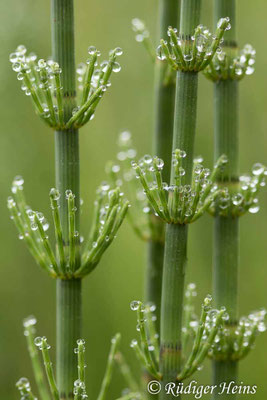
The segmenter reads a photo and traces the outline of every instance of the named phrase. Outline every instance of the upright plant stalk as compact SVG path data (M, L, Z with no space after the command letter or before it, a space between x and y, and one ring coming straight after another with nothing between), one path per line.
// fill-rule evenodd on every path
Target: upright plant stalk
M238 286L239 242L239 220L238 216L232 216L230 213L226 216L216 215L214 227L214 247L213 284L215 300L217 306L225 306L229 315L229 319L226 323L230 329L236 330L238 307L237 309ZM227 154L229 162L223 173L220 177L224 186L229 188L230 193L234 193L239 181L238 174L238 86L239 84L237 80L226 79L217 81L214 86L215 128L215 159L220 154ZM234 51L236 47L235 20L235 0L215 0L215 12L214 17L215 21L222 17L229 17L231 22L231 30L226 32L224 46L228 51ZM238 372L238 362L230 360L221 361L213 360L213 383L218 386L222 382L236 381ZM235 394L219 395L215 393L213 398L236 398Z
M73 383L77 376L75 355L73 351L76 342L81 336L81 283L80 279L63 280L57 279L57 379L60 396L61 399L73 399ZM63 102L64 114L64 121L67 122L70 117L75 101L75 74L74 29L73 0L52 0L52 17L51 21L52 29L52 51L54 61L58 62L62 69ZM64 247L69 246L68 231L68 214L67 203L65 200L65 190L71 190L75 195L75 204L77 208L76 215L76 229L79 229L79 183L79 140L78 131L74 129L55 131L55 155L56 177L56 186L61 194L60 209L60 213L62 224Z
M163 173L163 178L165 182L169 182L171 167L169 157L172 148L173 126L173 121L175 97L175 82L174 75L167 63L163 63L156 59L155 70L155 99L153 147L153 153L166 161ZM145 301L156 304L156 310L155 314L157 318L156 323L158 333L160 329L160 312L163 262L164 254L164 243L161 239L156 240L150 239L148 243L148 256L146 274ZM177 26L179 19L180 0L159 0L159 20L158 27L159 39L163 38L167 38L167 30L169 26Z
M175 381L181 369L182 318L183 310L184 282L187 254L187 226L183 224L168 224L166 228L166 232L161 303L161 317L160 342L161 346L160 367L164 383ZM196 122L197 90L197 84L198 82L197 73L186 71L177 71L173 140L173 150L179 148L187 153L187 159L184 164L186 173L184 178L185 183L191 183L192 170L193 166L193 152ZM200 0L182 0L181 9L180 30L184 39L188 39L193 35L195 27L199 24L200 12ZM162 391L161 398L169 397ZM174 183L175 177L171 176L171 183Z

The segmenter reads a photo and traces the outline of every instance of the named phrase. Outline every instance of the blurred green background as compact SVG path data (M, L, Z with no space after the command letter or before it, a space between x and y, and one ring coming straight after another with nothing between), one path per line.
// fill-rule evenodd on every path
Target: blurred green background
M19 397L13 384L23 375L31 378L32 374L21 323L25 315L34 314L38 319L38 333L48 336L50 344L55 345L55 283L39 270L22 242L18 240L16 232L8 216L6 201L13 176L20 173L25 179L25 189L28 201L33 207L50 215L48 193L54 182L54 162L53 135L33 112L30 100L24 96L8 61L9 54L21 42L44 59L50 55L50 14L49 1L23 0L8 0L0 3L0 35L1 39L0 56L0 119L1 123L0 148L1 275L0 288L0 338L1 370L0 393L1 399L12 400ZM85 60L89 43L98 46L104 56L109 49L119 45L124 49L121 73L113 76L113 86L99 108L95 119L86 127L81 130L81 190L84 201L82 228L85 233L88 229L96 185L104 178L104 167L107 160L115 157L117 136L121 130L128 129L133 133L136 146L141 155L150 151L153 119L153 69L150 60L142 46L135 42L130 26L132 18L137 16L145 20L154 38L157 15L157 0L151 0L103 0L99 1L81 0L76 2L76 61ZM114 243L95 272L85 280L83 289L84 337L87 342L87 360L90 382L88 389L90 398L95 398L103 375L111 336L119 330L123 335L122 349L137 372L137 366L128 343L135 335L135 315L129 309L130 300L142 298L145 246L134 234L126 222ZM257 48L257 66L255 75L244 80L240 86L240 157L241 171L247 171L256 160L266 163L267 147L267 112L266 70L267 64L266 39L266 21L267 3L263 0L238 0L238 33L240 45L250 42ZM242 217L241 227L240 314L262 306L266 306L267 277L266 248L267 195L266 190L261 196L262 209L259 214ZM188 280L198 283L199 302L211 289L212 237L212 218L206 216L190 228ZM212 135L212 84L201 76L200 85L196 152L203 155L211 167L213 142ZM240 365L240 375L246 384L259 385L254 399L266 399L267 391L266 379L267 367L267 334L258 339L256 349ZM203 23L212 26L212 0L203 0ZM112 399L120 394L121 380L117 372L108 398ZM195 378L202 382L209 382L210 366L208 361L205 367Z

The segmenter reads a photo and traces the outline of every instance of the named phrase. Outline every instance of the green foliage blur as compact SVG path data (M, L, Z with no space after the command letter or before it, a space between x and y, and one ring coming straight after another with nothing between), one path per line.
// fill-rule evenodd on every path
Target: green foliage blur
M26 376L32 380L32 372L22 328L22 318L34 313L38 320L38 333L47 336L50 344L55 345L55 283L35 265L23 242L18 240L17 233L9 218L6 203L13 177L18 174L23 175L28 203L35 209L42 211L50 217L48 192L54 184L54 161L53 134L35 115L29 98L25 97L8 60L9 53L22 43L31 51L35 51L41 59L51 55L50 38L50 12L49 1L24 0L8 0L0 3L0 35L1 39L0 58L0 119L1 123L0 146L0 208L1 218L0 241L1 245L0 316L0 398L7 400L19 398L14 385L20 376ZM157 19L157 0L151 0L105 0L99 1L81 0L76 2L76 62L86 60L88 45L94 45L101 50L103 57L112 47L121 46L125 54L121 57L122 71L112 77L112 87L97 110L96 118L80 131L81 155L81 190L84 201L82 220L82 228L84 235L88 232L96 186L105 178L104 168L107 161L115 158L117 150L116 141L119 132L128 128L132 133L140 156L150 152L153 123L153 66L142 45L137 43L131 30L131 18L138 17L145 20L154 39ZM108 251L98 267L84 282L83 292L84 334L87 344L87 374L90 378L88 388L90 398L96 398L104 371L111 338L118 330L122 333L122 348L137 375L138 367L128 343L135 335L135 316L129 307L130 300L142 298L144 267L146 256L145 244L136 237L128 223L125 223L115 242ZM240 88L240 171L245 172L257 161L266 163L267 148L266 33L266 18L267 6L265 1L240 0L238 4L238 34L240 46L248 42L255 46L257 51L256 73L242 82ZM267 220L267 193L266 188L260 199L262 208L259 214L242 217L241 225L240 313L244 314L259 307L266 306L267 276L266 248ZM198 289L198 308L204 296L211 291L212 241L212 217L206 216L190 228L188 280L196 282ZM200 82L196 153L203 155L208 165L212 166L213 146L212 84L201 75ZM257 341L256 349L240 364L240 378L246 384L259 386L254 399L263 399L267 396L266 373L267 335L263 334ZM113 399L119 396L124 383L117 371L108 398ZM203 0L203 23L212 26L212 0ZM196 380L202 383L208 383L210 378L210 363L206 362L204 369L196 375Z

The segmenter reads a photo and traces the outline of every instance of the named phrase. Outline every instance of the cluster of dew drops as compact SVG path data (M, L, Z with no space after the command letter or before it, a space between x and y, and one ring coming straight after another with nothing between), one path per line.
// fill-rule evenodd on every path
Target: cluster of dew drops
M234 74L238 77L245 75L252 75L255 70L254 66L255 62L256 51L250 44L246 44L241 51L239 56L234 58L231 62L229 66L230 72L234 70ZM222 51L217 51L216 56L213 62L215 71L218 74L225 72L223 71L228 69L227 54L226 52L221 50ZM209 65L206 71L208 75L213 76L213 72Z
M103 181L99 187L97 191L97 195L102 198L107 199L107 200L100 209L99 214L99 221L98 219L99 224L98 235L100 236L102 233L104 229L106 221L106 216L108 212L110 205L109 206L109 201L114 192L115 189L112 189L110 183L106 181ZM98 246L97 241L92 242L92 247L95 248ZM119 194L119 199L123 198L124 194L124 192L120 191ZM106 236L104 241L108 242L110 240L110 236ZM118 211L120 211L121 207L120 200L119 200ZM96 199L94 203L96 207L98 203ZM130 208L131 204L128 204L128 208ZM117 237L115 234L114 239Z
M216 355L216 353L227 353L231 348L236 353L242 354L242 350L249 349L251 339L253 334L257 335L266 331L267 328L265 320L267 312L265 309L261 309L261 310L253 312L246 317L241 317L234 332L232 337L228 326L220 327L220 328L215 338L212 348L210 352ZM254 343L251 345L254 346Z
M141 302L137 300L133 300L130 304L130 309L135 312L140 308L144 316L142 320L137 323L136 328L137 332L140 332L140 323L144 323L147 321L146 314L149 313L151 314L151 322L155 322L157 318L155 314L154 314L156 310L156 306L154 303L150 302L146 304L144 304ZM130 342L130 347L133 348L139 343L136 339L132 339L131 344ZM148 345L148 350L152 353L155 349L154 344L153 346L150 342ZM158 333L154 333L154 339L158 340L159 336Z
M195 35L190 36L191 47L195 41L197 52L197 57L200 57L204 52L205 54L204 59L208 58L212 53L212 46L213 42L217 39L215 35L210 32L208 28L203 25L199 25L195 31ZM169 27L167 33L170 39L171 50L175 45L171 38L170 28L176 34L178 46L182 48L184 43L182 35L181 36L176 28ZM156 52L157 58L162 61L166 59L166 56L163 50L161 45L158 45ZM184 60L187 62L191 62L193 59L193 52L186 49L183 55ZM219 44L221 45L216 50L216 54L222 53L222 50L221 46L224 40L222 37ZM228 19L228 24L225 30L227 31L231 29L230 18L225 18ZM218 21L217 27L220 28L225 19L223 18ZM176 57L176 53L172 53L171 56L174 61L179 62ZM168 41L165 41L166 46Z
M141 168L143 175L147 176L148 180L153 180L149 184L150 190L157 190L158 188L157 184L152 175L155 171L154 160L158 171L162 171L164 167L164 161L157 157L153 157L150 155L145 155L137 162L133 160L131 164L133 169L135 170L139 167ZM194 159L195 166L194 167L194 174L193 178L195 184L200 183L200 195L204 192L205 188L209 185L210 182L208 178L211 172L209 168L204 168L202 164L203 159L200 155ZM196 196L196 191L192 190L191 185L180 185L179 190L182 198L186 198L188 203ZM173 192L176 185L163 182L162 186L165 191L169 193ZM175 158L176 152L174 150L172 160L172 165L174 169L178 165L179 161ZM178 175L182 178L186 173L185 169L181 165L178 170ZM186 156L186 152L180 149L179 154L179 158L183 160ZM191 216L191 208L188 208L185 216ZM211 189L211 193L217 190L217 186L213 185ZM150 211L149 207L145 207L143 211L146 212ZM137 173L136 178L138 179L140 178ZM200 180L200 174L202 174L202 178ZM200 203L197 208L201 207ZM143 192L145 196L145 191L143 191Z
M150 36L148 31L143 21L138 18L134 18L133 20L132 18L132 28L135 33L135 38L137 42L142 42Z
M132 137L130 131L124 131L120 133L118 141L119 148L120 148L116 156L118 163L111 165L111 172L117 176L116 182L115 182L118 187L122 186L125 181L127 183L135 181L135 174L131 166L131 161L136 158L137 152L131 145ZM137 200L145 201L145 196L139 185L136 184L135 191L136 196ZM121 171L121 177L118 176Z
M86 63L79 63L76 69L78 83L79 83L78 89L83 91L84 85L83 85L88 63L89 65L91 61L91 56L95 55L100 58L101 54L99 50L97 50L95 46L89 46L88 51L89 57ZM98 61L95 62L94 67L100 67L94 70L92 78L91 83L92 88L96 88L104 82L99 81L101 76L101 72L106 72L108 67L109 61L105 60L99 64ZM116 61L114 61L112 67L112 72L117 73L121 71L121 65ZM110 50L110 54L114 51L116 56L120 56L123 54L123 50L119 47L114 50ZM107 88L111 86L111 81L106 84Z
M248 175L242 175L239 177L240 187L240 191L237 193L231 196L227 190L224 191L224 195L220 199L219 206L222 211L229 209L231 205L237 208L239 212L243 212L246 205L246 200L248 196L249 199L249 206L248 211L252 214L256 214L260 209L259 202L258 198L254 197L256 194L258 185L263 188L266 184L265 179L260 179L262 175L267 176L267 169L263 164L259 163L255 163L252 168L252 176Z
M31 227L32 231L36 231L38 229L38 225L34 222L35 214L39 220L42 224L43 230L46 231L49 229L49 224L45 217L44 217L43 213L39 212L35 213L29 206L26 206L26 210L25 210L28 217L31 222ZM24 180L22 176L16 176L13 181L11 190L13 194L16 194L18 190L19 191L23 191L23 188ZM8 197L8 207L11 208L17 205L13 197ZM24 239L24 235L20 234L18 239L23 240ZM22 216L20 212L18 212L18 216ZM11 214L10 218L12 219L14 218ZM26 224L25 229L27 229L28 228Z
M21 395L21 400L25 400L30 398L31 394L31 386L29 381L26 377L22 377L17 381L16 386L19 391ZM34 400L37 400L36 396L35 398L34 396Z
M31 85L34 90L55 90L54 83L54 79L55 75L59 75L62 73L62 69L60 67L56 62L51 59L47 61L40 59L37 62L37 56L33 51L27 55L27 48L23 45L19 45L15 52L11 53L9 59L12 64L12 68L17 74L17 78L20 82L24 80L24 73L21 71L25 71L29 78ZM45 103L42 104L44 112L43 114L44 118L50 118L50 111L48 105ZM27 96L31 96L31 91L28 86L24 83L22 83L21 89ZM43 77L42 78L40 83L37 74L42 70L46 70L47 74L47 78ZM53 105L55 111L57 112L57 106Z

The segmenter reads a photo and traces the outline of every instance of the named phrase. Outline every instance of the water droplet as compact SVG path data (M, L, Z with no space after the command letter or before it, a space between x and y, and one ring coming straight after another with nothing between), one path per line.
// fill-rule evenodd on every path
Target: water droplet
M37 212L36 215L38 219L40 222L44 221L44 217L43 213L39 212Z
M40 348L42 346L43 342L43 338L41 337L36 337L34 340L34 344L38 347Z
M260 322L258 325L258 331L261 332L265 332L267 328L266 329L266 324L264 322Z
M233 196L232 200L234 205L239 206L241 205L244 199L242 194L238 193L237 194Z
M185 171L184 168L180 167L179 170L179 174L180 176L184 176L185 175Z
M162 170L164 166L164 161L161 159L157 157L155 159L155 163L158 170Z
M132 19L132 28L135 32L142 31L145 29L145 25L143 21L142 22L139 18L136 18Z
M89 55L94 55L97 51L96 47L94 46L90 46L89 45L88 50Z
M127 153L123 151L119 152L117 155L117 159L120 161L125 161L127 157Z
M253 165L252 170L253 175L256 176L260 175L264 172L265 168L261 163L257 163Z
M65 195L67 200L72 197L74 197L73 192L72 194L72 190L68 189L65 191Z
M199 53L201 53L205 52L207 43L207 38L203 35L202 34L200 35L196 38L196 47Z
M130 347L133 348L138 344L137 340L135 339L133 339L130 344Z
M184 60L187 62L189 62L193 60L193 56L190 52L190 54L185 54L184 56Z
M16 384L17 388L20 390L30 389L30 384L28 379L24 377L23 377L19 379Z
M131 165L133 169L137 169L138 165L134 160L133 162L132 160Z
M30 316L26 318L23 321L23 325L25 328L36 325L37 321L35 317L34 316Z
M85 74L86 70L86 65L84 63L80 63L80 65L79 63L76 69L77 74L82 76L83 75Z
M158 59L161 60L165 60L166 58L166 57L164 53L161 45L160 44L157 48L156 52L157 56Z
M123 54L123 50L119 47L118 46L115 50L116 57L117 56L121 56Z
M149 165L152 164L153 159L152 158L150 155L147 154L143 156L142 160L143 160L145 164Z
M112 71L116 73L120 72L121 71L121 67L119 63L118 62L114 62L112 67Z
M18 58L18 54L16 53L11 53L9 57L10 62L13 63L17 62Z
M138 301L135 300L131 302L130 305L130 309L133 311L137 311L141 303L142 302Z
M32 222L31 224L31 228L34 232L35 231L38 229L38 225L36 223Z
M50 192L50 196L54 199L52 200L58 201L60 199L60 195L59 191L55 188L51 188Z
M109 190L110 188L110 186L108 182L105 181L101 183L101 190L105 192Z
M130 145L131 141L131 133L128 131L125 131L121 132L119 136L118 143L121 146L125 146Z
M259 209L260 211L260 205L259 207L258 203L256 203L252 204L249 208L249 212L252 214L254 214L258 213Z

